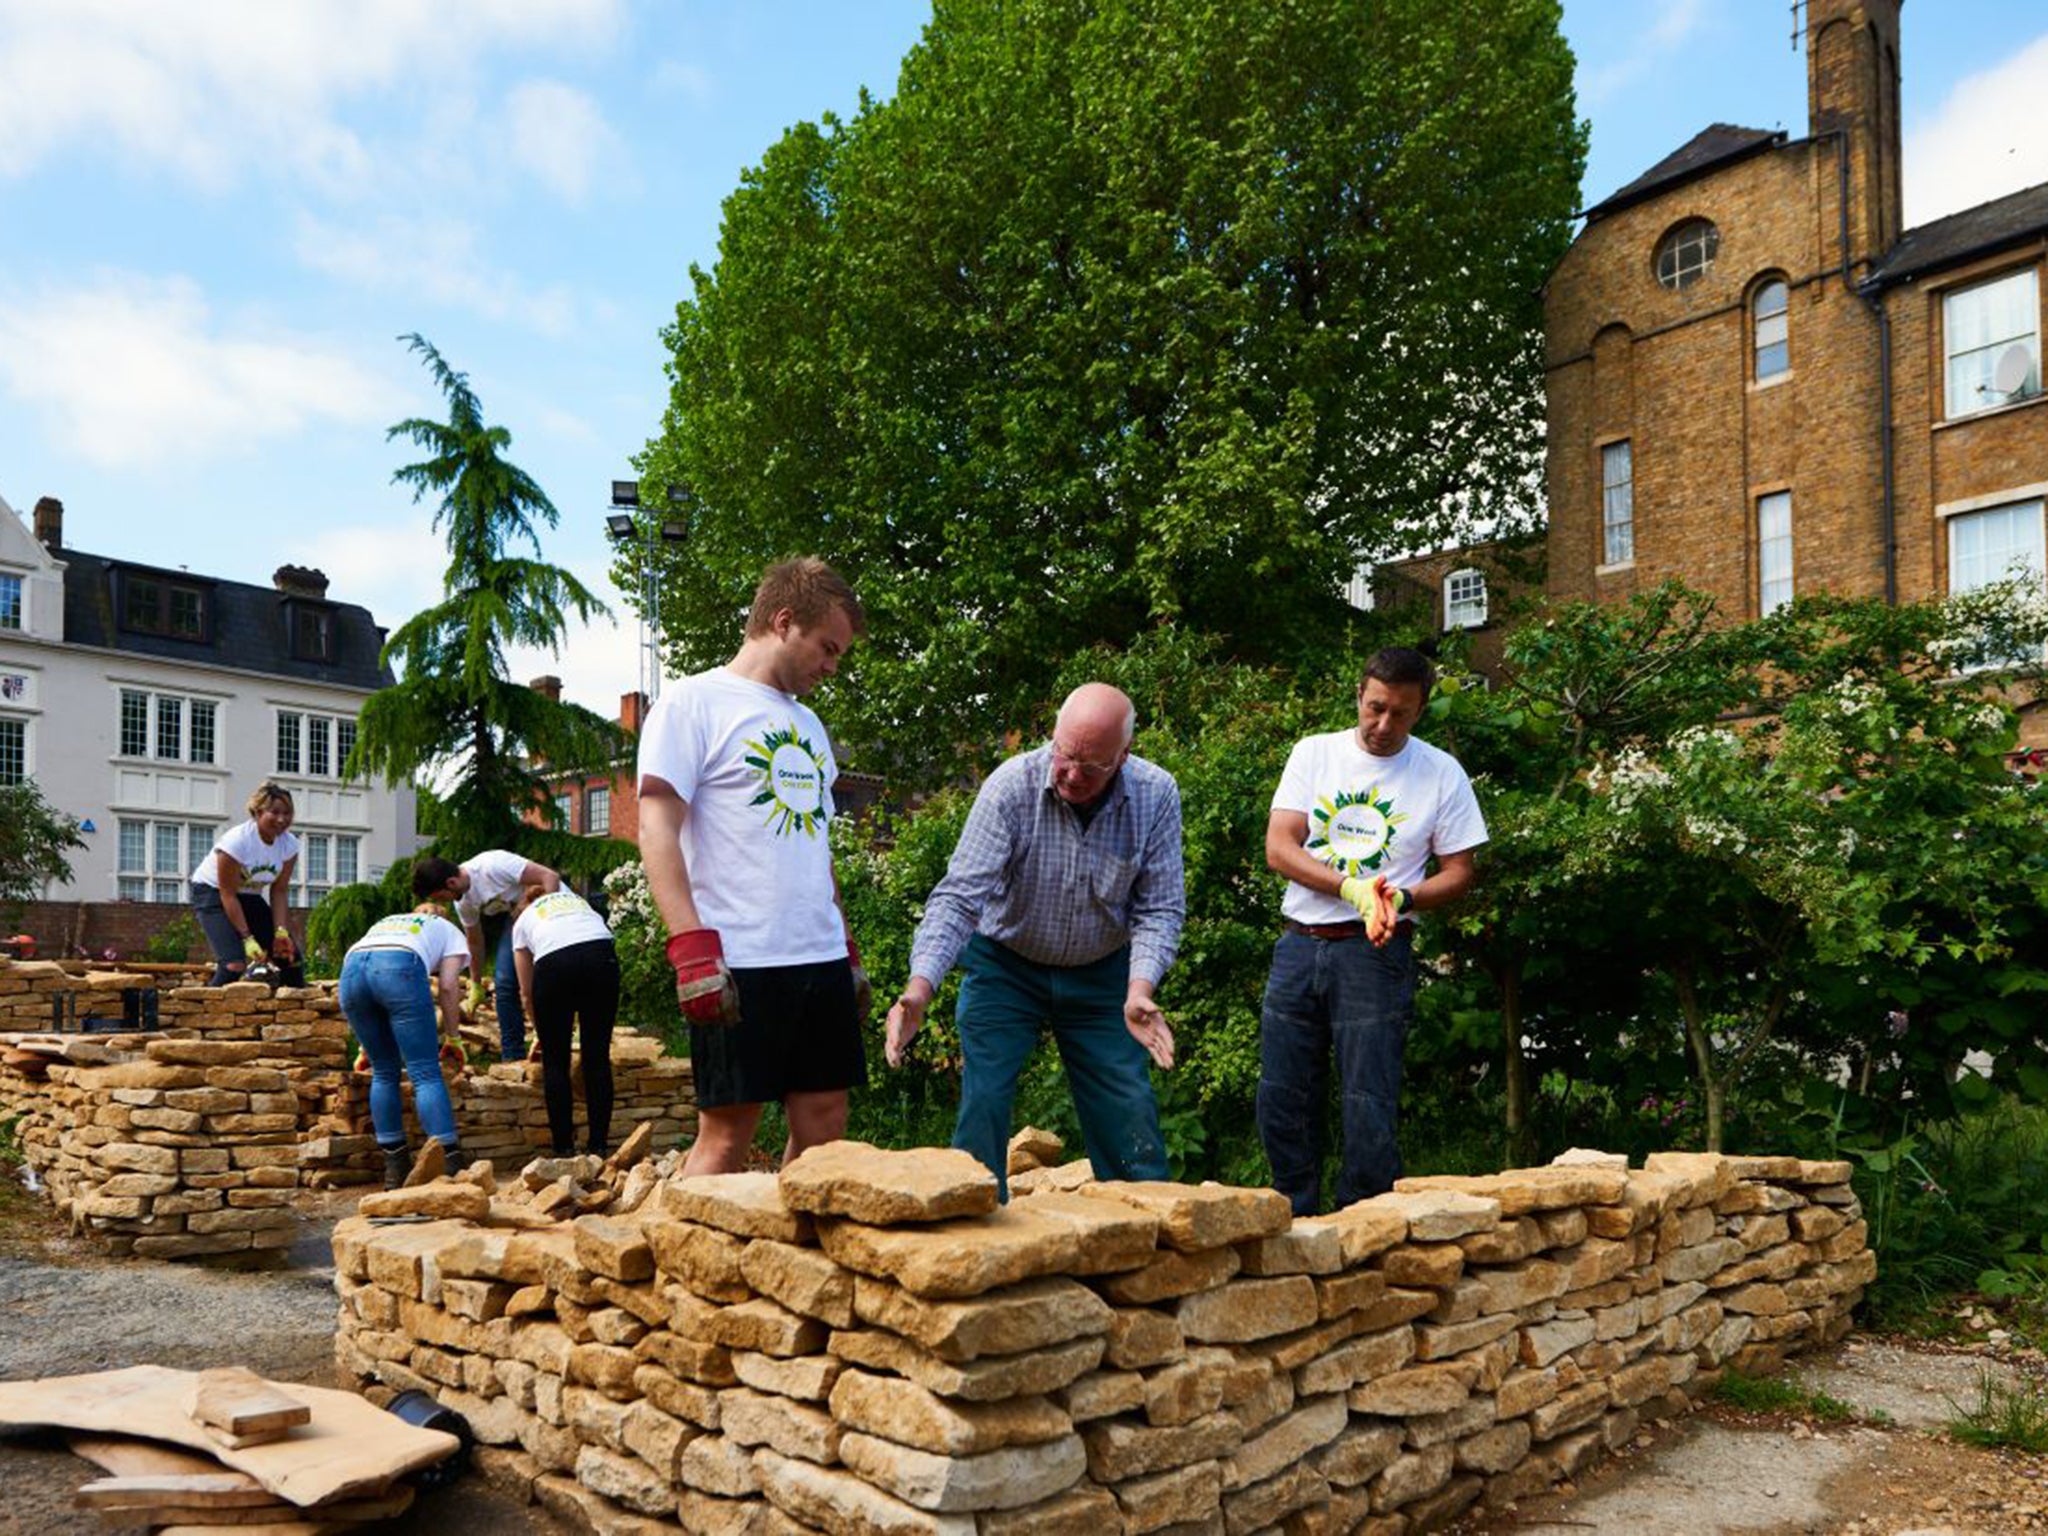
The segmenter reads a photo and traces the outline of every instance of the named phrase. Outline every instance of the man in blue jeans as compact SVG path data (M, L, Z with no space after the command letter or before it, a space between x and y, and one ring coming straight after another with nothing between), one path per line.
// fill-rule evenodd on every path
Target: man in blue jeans
M1185 910L1179 795L1171 774L1129 753L1136 717L1129 697L1107 684L1089 683L1071 693L1059 712L1051 742L1008 759L982 784L944 878L932 893L914 941L909 982L889 1013L886 1054L898 1066L940 982L959 957L966 968L955 1016L964 1058L962 1097L953 1142L991 1167L1007 1199L1007 1146L1017 1078L1048 1022L1062 1058L1094 1171L1102 1179L1159 1179L1169 1174L1147 1062L1171 1068L1174 1037L1153 993L1174 958Z
M1338 1209L1391 1188L1401 1172L1397 1128L1403 1049L1412 1011L1414 913L1451 902L1467 890L1473 877L1473 852L1488 836L1470 782L1455 758L1411 736L1435 680L1430 662L1413 649L1389 648L1373 656L1358 690L1358 727L1305 738L1295 744L1272 802L1266 837L1267 863L1287 879L1282 919L1263 1004L1257 1121L1276 1187L1302 1216L1319 1210L1329 1058L1335 1045L1343 1152L1336 1199Z

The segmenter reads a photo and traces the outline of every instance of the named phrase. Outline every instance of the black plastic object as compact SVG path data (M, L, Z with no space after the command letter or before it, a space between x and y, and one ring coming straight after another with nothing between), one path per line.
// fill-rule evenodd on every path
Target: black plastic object
M468 1470L475 1441L471 1427L463 1416L444 1406L423 1391L407 1389L387 1404L387 1411L416 1427L440 1431L456 1436L459 1448L449 1457L418 1470L409 1479L417 1488L430 1489L443 1486L456 1480Z

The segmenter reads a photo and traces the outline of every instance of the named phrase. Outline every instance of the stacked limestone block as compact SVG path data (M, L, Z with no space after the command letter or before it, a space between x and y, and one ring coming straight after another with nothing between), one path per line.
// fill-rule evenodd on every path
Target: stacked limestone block
M17 961L0 956L0 1031L40 1031L62 1026L76 1028L76 1021L92 1016L120 1018L123 1014L125 994L134 989L154 987L153 976L114 970L74 970L54 961Z
M1753 1368L1840 1333L1873 1268L1842 1165L1671 1154L1635 1172L1608 1158L1471 1180L1422 1180L1329 1217L1297 1221L1271 1190L1091 1182L1084 1164L1020 1173L1011 1205L997 1210L992 1179L963 1153L891 1153L843 1142L808 1153L781 1174L659 1179L637 1207L518 1231L462 1220L380 1229L358 1219L336 1229L341 1365L378 1392L435 1382L554 1507L604 1531L951 1533L1407 1533L1436 1529L1479 1501L1500 1506L1544 1487L1632 1435L1642 1414L1677 1412L1730 1362Z
M287 1070L265 1062L263 1042L184 1038L151 1040L140 1060L97 1067L55 1067L50 1072L51 1099L69 1125L40 1127L29 1156L41 1166L56 1208L79 1228L99 1235L113 1252L165 1258L260 1256L288 1247L297 1229L290 1202L299 1183L297 1137L299 1102Z
M546 1116L539 1062L499 1063L446 1079L462 1145L471 1155L514 1168L549 1150L552 1139ZM656 1148L674 1147L694 1138L696 1119L691 1062L664 1055L661 1040L630 1029L619 1029L610 1043L615 1095L610 1134L620 1146L643 1124L651 1127ZM319 1188L368 1183L381 1177L382 1163L368 1117L368 1074L351 1073L332 1080L311 1118L304 1162L309 1185ZM579 1136L586 1125L579 1056L572 1058L571 1076ZM413 1112L410 1083L404 1085L407 1140L416 1147L425 1140Z

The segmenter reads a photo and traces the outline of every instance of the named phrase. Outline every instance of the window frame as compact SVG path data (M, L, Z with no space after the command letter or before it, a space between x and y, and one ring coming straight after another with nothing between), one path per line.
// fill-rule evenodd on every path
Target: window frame
M1782 274L1771 273L1757 283L1750 301L1752 380L1759 384L1771 383L1788 376L1792 370L1789 345L1790 284ZM1774 294L1777 299L1777 308L1767 311L1764 306L1767 298ZM1776 366L1766 368L1766 356L1774 352ZM1767 328L1775 333L1766 340Z
M587 785L584 791L584 817L585 835L598 836L609 836L611 832L611 807L612 785Z
M180 762L208 768L220 766L220 699L118 682L115 758L129 762Z
M2038 398L2042 392L2042 339L2040 266L2038 262L1945 290L1941 293L1943 420L1959 420ZM2031 288L2031 302L2024 306L2031 329L1958 351L1954 344L1957 301L1984 294L2005 285L2025 282ZM1957 405L1956 361L1965 357L1988 357L1995 371L1997 358L2006 349L2023 341L2031 344L2032 372L2016 393L2000 398L1988 398L1986 403ZM1984 373L1975 390L1990 397L1990 373Z
M344 783L350 782L343 769L359 735L359 717L321 709L273 705L273 771L276 775ZM316 756L324 766L315 769ZM291 748L288 764L286 748Z
M1759 494L1755 499L1754 510L1757 545L1757 599L1759 616L1766 616L1791 602L1795 594L1796 567L1793 526L1793 497L1789 487ZM1765 518L1782 507L1783 531L1766 531ZM1772 549L1781 549L1783 557L1782 574L1775 573L1771 556Z
M1704 215L1691 215L1671 225L1657 241L1652 254L1652 272L1659 286L1672 293L1682 293L1702 280L1713 268L1718 258L1720 233L1716 224ZM1697 262L1687 262L1681 259L1684 249L1697 245L1700 253Z
M11 786L29 782L33 775L30 722L26 716L0 715L0 785ZM8 737L15 738L11 747L4 739ZM10 758L18 760L10 765Z
M114 874L116 900L176 905L185 901L191 874L214 847L223 829L217 824L123 815L116 820Z
M2021 544L2022 555L2032 554L2034 578L2048 586L2048 495L2032 494L1986 506L1978 506L1946 514L1944 533L1946 564L1946 596L1956 597L2008 578L2021 562L2009 560L2004 566L1961 587L1957 586L1957 531L1976 520L1995 515L2011 517L2017 514L2024 524L2026 511L2033 510L2031 551ZM1959 672L1974 673L2034 665L2048 655L2048 647L2038 653L2020 652L1957 668Z
M116 612L118 628L124 632L200 644L210 643L213 638L214 612L211 587L206 583L181 579L160 572L119 568L116 574ZM196 624L189 632L176 624L173 594L191 598Z
M1635 557L1633 489L1633 454L1631 438L1621 437L1598 445L1600 481L1601 551L1600 569L1617 569L1633 565ZM1627 473L1620 479L1610 479L1609 467L1617 450ZM1616 491L1624 493L1626 498L1625 517L1614 517ZM1626 546L1617 552L1618 541Z
M293 598L287 605L287 637L289 651L294 660L331 664L336 660L337 629L334 605ZM312 627L312 635L307 634L307 626Z
M1447 572L1442 583L1443 627L1445 631L1460 629L1471 630L1484 627L1489 620L1490 594L1485 573L1476 567L1466 566ZM1453 596L1454 585L1468 579L1477 586L1476 600L1469 590L1462 596ZM1476 615L1469 611L1475 600L1477 605ZM1456 611L1462 606L1468 611L1461 616Z
M28 588L23 573L11 570L0 570L0 632L21 633L27 628L27 598Z

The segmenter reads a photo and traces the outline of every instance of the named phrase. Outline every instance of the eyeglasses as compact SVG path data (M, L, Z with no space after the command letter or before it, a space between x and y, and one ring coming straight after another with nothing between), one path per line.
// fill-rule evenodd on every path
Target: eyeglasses
M1085 761L1065 749L1056 740L1051 743L1055 765L1063 765L1090 779L1106 778L1115 772L1119 764L1101 764Z

